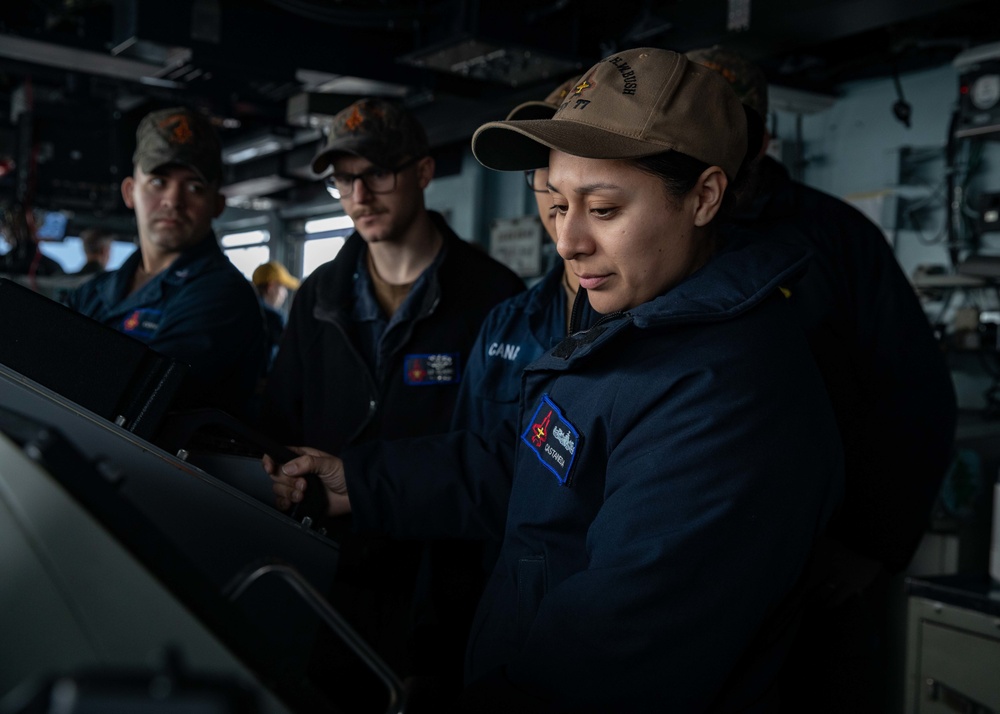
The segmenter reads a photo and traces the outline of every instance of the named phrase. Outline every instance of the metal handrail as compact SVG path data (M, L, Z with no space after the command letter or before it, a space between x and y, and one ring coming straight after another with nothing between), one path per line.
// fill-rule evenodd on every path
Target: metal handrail
M293 567L280 563L270 563L259 566L240 581L235 582L228 588L230 601L234 602L256 582L266 576L275 575L288 584L327 625L378 677L388 687L389 701L386 714L404 714L406 707L405 691L401 681L391 669L371 648L364 640L305 578Z

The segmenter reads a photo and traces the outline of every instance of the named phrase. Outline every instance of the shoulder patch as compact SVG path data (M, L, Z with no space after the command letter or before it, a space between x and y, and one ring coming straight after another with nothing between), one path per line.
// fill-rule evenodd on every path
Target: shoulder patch
M120 330L126 334L141 338L148 338L153 336L157 330L162 318L162 310L143 308L134 310L125 317L121 323Z
M460 372L459 367L460 357L459 353L438 353L436 354L414 354L406 355L404 359L404 382L411 386L423 386L457 384L460 380Z
M556 475L559 483L566 486L570 485L570 477L580 439L579 432L565 417L546 393L541 399L521 438L546 468Z

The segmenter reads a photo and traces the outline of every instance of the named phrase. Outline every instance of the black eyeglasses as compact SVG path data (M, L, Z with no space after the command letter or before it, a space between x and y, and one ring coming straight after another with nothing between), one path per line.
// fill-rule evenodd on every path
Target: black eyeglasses
M539 193L548 193L547 183L548 168L543 168L541 169L524 171L524 174L528 185L532 191ZM541 188L538 188L536 181L541 181Z
M395 189L397 174L417 162L424 157L414 157L391 169L374 166L358 174L354 174L343 172L335 172L325 179L327 188L335 198L349 197L353 192L355 181L360 179L368 191L377 194L391 193Z

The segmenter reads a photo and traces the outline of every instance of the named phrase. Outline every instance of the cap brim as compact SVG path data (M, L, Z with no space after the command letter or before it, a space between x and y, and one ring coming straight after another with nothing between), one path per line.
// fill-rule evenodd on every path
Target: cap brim
M507 171L520 171L546 167L549 162L549 151L553 149L584 158L605 159L627 159L644 157L674 149L674 146L662 145L625 136L590 125L553 118L536 120L492 122L483 125L475 133L472 140L472 151L477 160L488 168Z
M545 119L550 119L555 114L557 107L542 101L535 101L525 102L519 105L512 110L505 119L505 121Z
M194 172L206 184L211 184L214 182L209 179L203 171L194 164L181 159L171 157L164 160L155 157L137 163L133 158L133 163L141 168L145 174L151 175L159 169L168 166L176 166L186 168Z
M325 149L315 156L311 165L313 173L317 175L321 175L325 173L333 163L336 158L344 154L354 154L355 152L348 151L338 148L333 149Z
M393 163L386 157L378 155L379 146L367 137L347 137L332 146L328 145L315 156L311 164L313 172L317 175L323 175L338 157L346 154L363 157L382 167L387 167Z

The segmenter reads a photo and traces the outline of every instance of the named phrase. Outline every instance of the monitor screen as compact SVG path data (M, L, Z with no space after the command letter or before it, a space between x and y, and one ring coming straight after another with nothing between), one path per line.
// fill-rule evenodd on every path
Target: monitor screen
M67 216L63 213L55 211L45 211L38 214L36 235L39 240L56 241L60 241L64 238L67 224Z

